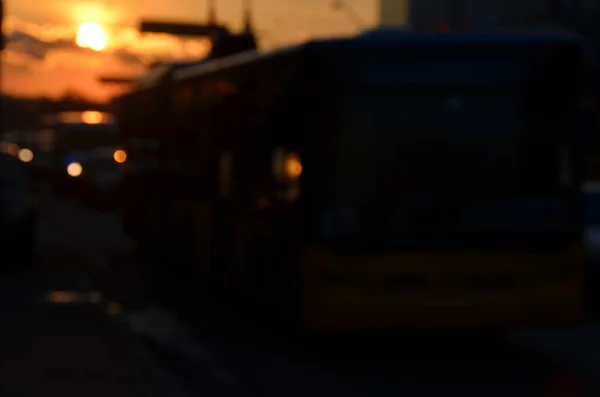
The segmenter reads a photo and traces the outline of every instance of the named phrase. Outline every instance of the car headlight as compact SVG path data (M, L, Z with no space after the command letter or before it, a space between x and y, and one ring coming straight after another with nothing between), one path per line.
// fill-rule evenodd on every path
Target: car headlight
M121 164L125 162L127 158L127 156L126 151L118 149L120 150L116 150L113 154L113 158L115 161L116 162Z
M72 162L67 165L66 170L68 174L72 177L79 177L83 172L83 168L81 164L77 162Z
M18 153L18 157L21 161L26 163L30 162L34 159L34 155L32 151L30 149L26 148L21 148Z

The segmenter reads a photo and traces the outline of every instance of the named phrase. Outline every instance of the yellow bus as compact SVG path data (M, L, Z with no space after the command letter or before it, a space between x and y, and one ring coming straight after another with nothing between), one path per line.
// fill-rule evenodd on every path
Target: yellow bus
M234 302L308 329L324 331L400 327L507 327L520 325L573 324L583 319L583 285L585 256L581 196L580 117L586 62L579 37L567 35L434 35L376 31L352 38L315 41L281 50L244 53L183 68L173 73L170 131L160 139L165 155L162 166L170 185L161 194L161 230L166 231L146 246L162 247L174 261L164 265L201 289L216 287Z

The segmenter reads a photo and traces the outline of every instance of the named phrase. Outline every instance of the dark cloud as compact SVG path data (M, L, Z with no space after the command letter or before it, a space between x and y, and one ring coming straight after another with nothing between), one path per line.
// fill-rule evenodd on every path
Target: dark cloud
M5 61L3 65L5 69L6 72L13 73L21 73L19 74L27 73L31 71L31 67L27 65L23 64L16 64L9 62Z
M85 53L93 53L94 50L79 47L73 40L60 39L52 41L45 41L22 31L13 31L7 38L7 49L11 50L17 53L25 55L35 60L40 61L45 60L49 52L56 50L76 50ZM144 65L145 61L138 55L132 52L122 49L111 52L105 55L114 56L119 60L127 65L136 67Z
M113 52L112 54L125 64L136 67L145 65L143 58L139 55L136 54L129 51L123 50L122 49Z
M62 39L53 41L44 41L22 31L13 31L7 38L7 47L12 50L29 56L40 61L44 60L49 52L56 49L62 49L75 48L76 44L71 40L66 40Z

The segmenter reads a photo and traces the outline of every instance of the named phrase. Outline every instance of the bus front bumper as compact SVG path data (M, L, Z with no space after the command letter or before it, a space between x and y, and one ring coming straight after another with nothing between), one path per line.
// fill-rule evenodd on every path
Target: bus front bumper
M398 253L356 258L339 257L326 250L313 251L308 257L308 268L304 278L303 321L307 327L320 330L333 330L379 328L428 327L508 328L524 326L552 326L575 325L585 320L584 289L585 257L581 244L575 244L562 252L545 254L492 252L484 253Z

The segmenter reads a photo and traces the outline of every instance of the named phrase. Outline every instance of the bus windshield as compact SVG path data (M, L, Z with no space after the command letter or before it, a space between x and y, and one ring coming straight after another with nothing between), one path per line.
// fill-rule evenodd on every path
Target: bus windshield
M338 139L338 199L346 205L354 205L375 196L394 200L411 193L422 192L493 196L540 196L557 195L570 181L573 168L569 166L570 134L574 130L565 124L573 109L573 87L557 87L565 84L552 80L555 70L542 81L539 77L540 57L521 54L521 58L452 59L418 63L414 61L397 65L396 73L384 84L385 73L365 73L367 66L359 69L363 78L354 80L345 91L340 106L342 126ZM549 90L544 84L554 87L562 95L554 97L541 94Z

